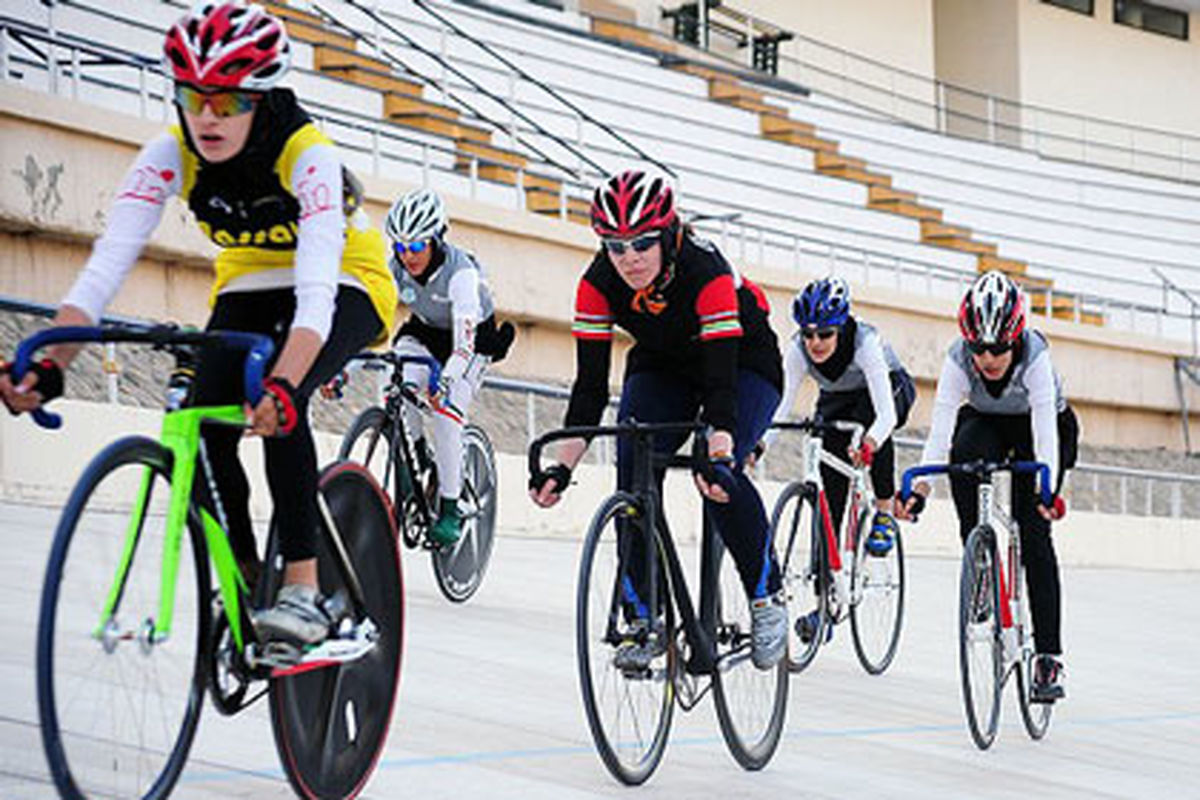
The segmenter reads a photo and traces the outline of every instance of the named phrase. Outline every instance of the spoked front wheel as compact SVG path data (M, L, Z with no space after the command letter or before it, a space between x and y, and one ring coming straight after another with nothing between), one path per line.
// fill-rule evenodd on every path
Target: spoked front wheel
M348 557L364 593L366 615L376 627L378 637L374 649L356 660L271 680L271 717L277 749L291 786L301 798L352 798L361 791L384 747L398 685L403 633L403 585L396 534L387 500L374 480L357 463L339 462L324 470L319 487ZM345 580L333 556L336 546L329 534L318 538L319 578L322 592L328 595L345 588Z
M866 546L872 514L863 514L857 536L851 575L852 579L850 619L855 648L860 663L867 672L874 675L883 673L893 660L898 646L903 620L905 589L905 570L902 537L899 530L894 531L892 545L886 553L876 554L869 551Z
M596 512L584 543L577 589L576 616L577 662L584 707L595 745L610 773L623 784L636 785L645 782L658 766L665 748L673 714L673 688L677 663L672 606L666 599L666 573L655 535L654 540L658 563L661 619L652 624L645 614L645 545L653 529L638 505L628 495L618 494L609 498ZM636 665L630 655L631 648L643 648L644 659Z
M986 526L979 526L969 535L963 555L960 582L959 642L962 691L968 727L976 746L986 750L993 742L998 730L1003 663L1001 632L999 578L994 532Z
M468 425L463 432L463 476L460 509L464 516L461 536L455 545L437 548L433 552L434 571L439 587L447 599L460 603L470 598L480 586L488 565L493 546L497 503L497 476L493 448L485 432L476 426Z
M187 518L183 546L172 553L165 537L171 468L171 454L152 439L130 437L111 444L91 462L70 495L56 531L43 586L37 640L37 687L42 739L54 782L61 797L163 798L169 794L185 764L201 712L204 686L203 658L211 619L208 564L202 531L194 518ZM163 630L160 602L164 564L178 565L173 611L168 630Z
M824 538L820 534L812 495L808 487L801 483L791 483L783 490L773 509L771 527L773 543L783 549L782 575L789 619L788 668L793 672L801 672L813 661L820 646L826 638L828 626L828 581L825 575Z
M719 587L715 635L717 662L713 675L713 692L720 727L728 748L737 762L746 770L759 770L769 762L779 743L786 714L789 674L786 656L776 667L760 671L751 660L751 616L746 594L733 559L727 554L720 554L718 572Z

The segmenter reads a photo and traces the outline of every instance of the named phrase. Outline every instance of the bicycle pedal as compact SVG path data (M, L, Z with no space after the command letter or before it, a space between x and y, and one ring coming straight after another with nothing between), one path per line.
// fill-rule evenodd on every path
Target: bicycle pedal
M258 664L270 667L274 670L294 666L303 658L304 652L301 646L291 642L277 640L267 642L258 646L255 660Z

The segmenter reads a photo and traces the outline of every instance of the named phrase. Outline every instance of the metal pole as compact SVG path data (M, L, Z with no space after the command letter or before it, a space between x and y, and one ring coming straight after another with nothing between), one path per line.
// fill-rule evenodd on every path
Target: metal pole
M147 117L148 111L148 98L147 75L146 68L144 65L138 68L139 90L139 115L143 118Z
M372 154L372 173L375 177L380 175L381 160L380 145L380 132L378 127L373 127L371 132Z
M469 165L470 195L472 199L477 198L479 185L479 161L477 156L472 156Z
M422 145L422 186L427 189L430 184L430 178L431 160L430 145L426 143Z
M0 82L7 82L9 77L10 45L8 27L0 27Z
M527 436L526 443L527 445L533 441L536 436L536 417L534 400L535 396L533 392L526 392L526 416Z
M709 0L698 0L697 4L698 8L699 39L700 45L704 50L708 50L710 45L709 38L709 23L708 6Z
M995 100L994 96L989 94L987 97L987 113L988 139L989 143L995 143Z
M105 347L105 356L102 363L102 369L106 376L106 380L108 400L110 404L118 404L119 396L118 376L120 369L116 356L115 343L107 343Z
M72 90L72 98L76 100L79 99L81 63L79 52L79 48L73 47L71 50L72 76L71 86Z

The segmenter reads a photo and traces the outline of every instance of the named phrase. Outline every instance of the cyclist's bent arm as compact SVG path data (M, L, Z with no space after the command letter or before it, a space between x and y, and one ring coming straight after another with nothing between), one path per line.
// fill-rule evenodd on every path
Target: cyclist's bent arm
M785 350L784 363L784 388L782 397L775 414L774 422L786 421L791 415L791 411L800 386L808 374L807 363L800 349L804 345L794 336L789 345ZM769 447L778 435L778 431L770 428L763 437L763 444Z
M1030 366L1025 376L1025 382L1029 397L1031 416L1032 437L1035 459L1049 467L1050 493L1056 493L1058 476L1058 442L1056 392L1053 370L1048 353L1044 351Z
M456 381L464 376L471 361L475 354L475 335L481 312L479 271L472 269L464 269L456 273L449 281L448 294L451 303L453 350L443 372L444 379L448 381Z
M870 398L874 409L875 419L865 436L873 442L876 448L885 442L892 433L897 420L889 375L889 369L880 340L878 336L871 336L866 338L864 345L855 353L855 357L866 378Z

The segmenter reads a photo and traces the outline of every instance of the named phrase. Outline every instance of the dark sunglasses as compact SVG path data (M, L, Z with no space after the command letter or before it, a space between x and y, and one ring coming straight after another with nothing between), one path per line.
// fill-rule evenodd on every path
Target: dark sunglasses
M407 253L418 254L424 251L429 245L429 240L423 239L412 243L396 242L393 245L394 251L397 257L401 258Z
M827 340L833 337L838 331L838 327L828 327L819 329L809 328L801 328L801 337L806 340L810 340L816 337L823 341Z
M646 235L632 240L622 240L606 239L603 243L609 254L619 256L625 253L627 247L638 253L643 253L649 250L660 241L659 236L656 232L655 234Z
M261 93L237 91L222 91L206 92L186 84L178 84L175 88L175 101L185 112L200 115L207 104L215 116L224 118L246 113L254 109L255 105L262 97Z
M1012 343L985 344L980 342L967 342L968 351L975 355L981 355L986 352L994 356L1000 356L1012 350Z

